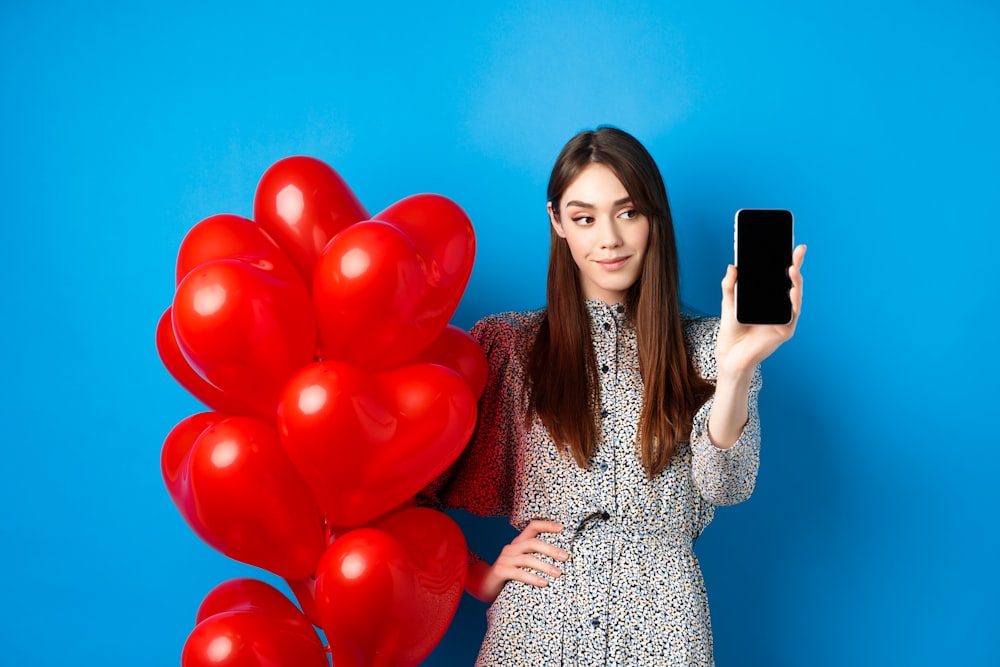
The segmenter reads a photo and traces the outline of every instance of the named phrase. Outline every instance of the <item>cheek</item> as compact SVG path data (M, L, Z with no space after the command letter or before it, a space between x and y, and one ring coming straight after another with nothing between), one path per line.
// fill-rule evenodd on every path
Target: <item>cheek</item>
M568 233L562 237L563 242L565 243L574 259L578 259L585 255L586 245L578 234Z
M641 253L645 253L648 247L650 236L650 232L648 222L635 230L635 234L632 245Z
M578 244L568 242L569 253L579 268L583 264L586 257L586 251Z

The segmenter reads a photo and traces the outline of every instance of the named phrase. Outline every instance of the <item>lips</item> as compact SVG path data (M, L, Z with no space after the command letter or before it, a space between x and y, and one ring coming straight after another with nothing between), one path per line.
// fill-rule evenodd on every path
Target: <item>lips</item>
M626 256L624 257L619 257L601 260L597 260L596 263L603 269L609 271L614 271L620 269L627 263L631 256Z

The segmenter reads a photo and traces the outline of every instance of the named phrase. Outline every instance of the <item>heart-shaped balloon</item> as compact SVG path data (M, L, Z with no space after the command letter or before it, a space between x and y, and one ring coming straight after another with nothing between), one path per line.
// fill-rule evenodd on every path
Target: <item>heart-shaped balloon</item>
M327 246L316 265L312 290L324 359L345 361L372 371L381 371L397 367L426 348L440 335L457 307L472 270L475 244L471 221L457 204L440 195L424 194L406 198L378 214L375 219L358 223L336 235Z
M330 239L341 230L369 216L347 184L333 168L318 159L305 156L294 156L280 160L267 169L259 181L254 198L254 218L261 227L270 234L293 262L307 285L311 285L313 272L317 260Z
M224 259L206 262L189 272L177 288L173 304L172 323L179 349L198 374L225 394L251 407L260 416L273 415L281 388L291 374L315 358L316 325L308 292L300 280L285 281L239 260Z
M467 572L467 546L459 526L443 513L423 507L401 510L371 526L351 531L337 538L321 559L316 576L316 605L330 648L334 664L338 667L361 665L409 666L419 664L436 646L451 622L461 597Z
M428 348L406 363L408 364L425 363L436 363L447 367L458 373L470 387L477 399L483 394L488 374L488 365L485 354L479 343L467 332L456 326L449 324Z
M329 661L323 648L293 632L291 633L268 614L234 611L214 615L198 624L190 634L182 650L181 667L260 667L264 666L329 667Z
M287 598L269 584L253 579L234 579L219 585L208 594L199 609L195 627L184 646L182 657L182 667L259 667L263 665L281 665L309 667L328 667L329 663L323 645L311 624Z
M372 218L399 226L425 251L427 282L432 289L424 306L431 311L449 312L448 319L457 307L473 267L475 252L475 237L471 221L458 204L444 196L433 194L419 194L407 197L378 213Z
M189 454L196 441L207 428L229 417L229 415L217 412L202 412L190 416L180 421L168 434L161 449L161 473L169 495L181 514L199 536L204 529L197 517L193 500L190 495L189 462Z
M166 309L158 323L156 333L156 348L162 363L173 378L193 396L211 409L235 415L245 414L273 420L273 410L268 413L257 414L252 406L246 404L222 391L201 377L190 365L177 344L172 325L172 306Z
M323 519L309 489L286 455L274 427L264 421L248 417L230 417L218 420L210 414L183 421L168 435L161 457L165 482L178 509L194 532L212 547L233 559L268 570L280 576L295 579L311 576L325 548ZM192 441L183 462L176 463L199 426L204 428Z
M301 279L290 259L258 224L244 217L228 214L217 214L204 219L193 226L185 236L179 248L176 266L176 280L178 284L190 271L207 262L220 259L235 259L240 260L285 282Z
M373 375L345 363L318 362L301 369L285 385L276 415L280 436L290 459L310 486L321 510L332 525L348 527L360 525L400 505L426 486L456 459L471 435L476 420L476 399L468 385L453 371L435 364L412 365Z
M335 236L317 263L313 286L313 296L324 359L345 361L369 370L383 370L397 364L415 342L413 321L426 290L426 283L422 261L412 240L399 227L378 221L362 221Z
M298 632L305 638L313 641L322 648L322 644L312 625L294 603L275 587L263 581L251 578L237 578L223 582L211 590L203 600L196 614L196 624L214 615L234 611L241 611L267 613L285 622L290 630Z

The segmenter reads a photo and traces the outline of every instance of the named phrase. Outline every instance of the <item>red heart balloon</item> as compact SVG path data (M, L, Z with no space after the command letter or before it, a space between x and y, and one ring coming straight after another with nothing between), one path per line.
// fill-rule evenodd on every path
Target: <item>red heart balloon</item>
M198 520L189 491L190 486L188 461L190 452L197 439L209 427L229 417L229 415L216 412L205 412L192 415L180 421L170 432L165 439L161 452L161 471L168 493L182 515L199 536L204 529Z
M471 222L458 205L442 196L426 194L407 198L380 213L376 220L361 222L343 231L332 239L317 262L312 288L324 359L346 361L368 370L379 371L397 367L430 345L445 327L457 307L471 272L475 247Z
M302 369L290 379L282 393L277 416L278 429L289 457L312 489L320 509L333 526L358 526L396 507L422 489L455 460L470 438L476 420L476 399L468 386L457 374L441 366L429 364L407 366L379 374L370 374L342 362L317 362Z
M295 579L311 575L325 548L323 519L310 491L287 457L274 427L263 421L248 417L229 417L207 426L193 442L177 477L181 489L175 493L184 501L175 504L194 531L208 544L229 557L270 571L280 576ZM176 453L163 454L171 462L168 469L173 470ZM185 429L176 439L183 442Z
M197 612L196 626L216 615L235 616L229 612L253 613L265 617L257 627L255 634L244 633L249 640L241 650L233 651L233 659L241 656L249 660L255 653L260 656L260 649L269 643L278 645L286 654L286 658L290 659L296 654L308 656L325 656L325 648L311 623L295 605L277 589L262 581L249 578L237 578L219 584L205 597ZM207 634L213 639L218 636L219 623L207 624L214 631ZM233 628L228 621L225 626L230 632ZM294 661L277 664L298 665ZM319 651L309 650L309 644ZM273 647L266 653L274 653ZM219 663L212 662L213 667Z
M229 611L212 615L199 623L190 634L183 648L181 659L181 667L260 667L264 666L329 667L329 659L314 630L311 637L306 636L294 625L290 625L286 618L261 611Z
M324 647L310 622L298 608L282 593L276 588L260 580L249 578L235 578L219 584L208 593L199 607L196 617L196 625L213 615L234 611L256 612L269 614L284 625L287 631L300 633L303 638L315 642L320 649Z
M269 419L273 417L273 410L269 413L259 414L255 413L254 408L227 394L201 377L190 365L177 344L172 325L172 307L168 307L159 320L156 332L156 347L162 363L173 378L193 396L207 406L217 411L235 415L244 414L253 415Z
M315 358L316 325L308 292L300 281L281 281L277 277L238 260L225 259L205 262L187 274L176 290L172 313L173 328L179 348L198 374L225 394L251 407L256 415L273 415L281 388L291 374Z
M271 235L290 258L307 284L311 284L316 261L331 238L342 229L369 217L363 206L338 173L325 163L315 158L304 156L294 156L280 160L267 169L259 181L254 198L254 218L261 227Z
M315 588L316 580L314 575L303 579L285 579L286 583L294 595L306 617L316 626L321 626L315 602ZM352 529L329 524L327 522L325 535L327 544L331 544L336 537ZM404 508L416 506L416 498L412 497L405 501L386 514L390 514ZM380 515L369 523L377 523L387 515Z
M219 214L205 218L192 227L185 236L179 248L176 266L176 280L178 284L190 271L207 262L220 259L238 259L285 282L301 279L290 259L258 224L244 217L228 214Z
M410 666L419 664L436 646L451 622L463 591L467 568L467 546L460 528L446 514L426 508L412 508L396 512L373 526L350 531L337 539L320 560L316 580L316 604L336 667L360 665Z
M396 364L413 344L414 329L411 325L426 289L422 261L411 239L399 227L376 221L363 221L352 226L335 237L317 263L313 286L315 310L322 337L323 358L345 361L370 370L382 370Z
M427 266L425 270L429 286L431 290L424 308L436 312L448 312L446 320L450 318L458 304L473 268L475 252L475 237L471 221L466 214L454 201L438 194L418 194L403 199L375 215L374 219L394 224L405 230L414 241L424 249Z
M406 363L408 364L425 363L434 363L448 367L460 375L470 387L477 399L483 394L488 374L488 366L485 354L479 343L468 333L459 327L449 324L428 348Z

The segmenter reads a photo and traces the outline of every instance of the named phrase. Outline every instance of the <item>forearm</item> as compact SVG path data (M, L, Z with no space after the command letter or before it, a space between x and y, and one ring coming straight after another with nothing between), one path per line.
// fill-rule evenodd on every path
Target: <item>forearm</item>
M737 442L749 418L748 400L753 374L753 368L733 373L720 373L717 380L715 393L708 424L709 437L713 445L722 449L728 449Z

